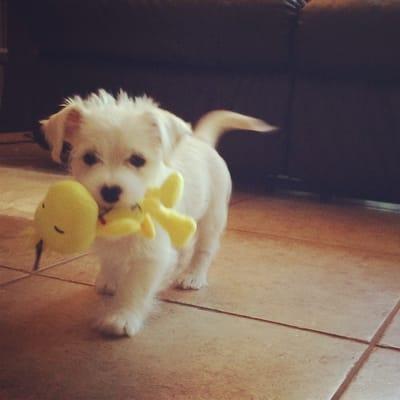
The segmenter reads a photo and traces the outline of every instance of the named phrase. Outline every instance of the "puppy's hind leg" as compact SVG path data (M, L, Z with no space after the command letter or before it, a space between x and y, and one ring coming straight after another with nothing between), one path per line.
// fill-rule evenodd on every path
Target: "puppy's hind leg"
M221 236L225 228L227 215L226 211L221 215L215 216L214 213L210 212L202 219L198 225L197 241L196 241L192 258L186 269L182 271L181 275L178 277L177 282L178 287L185 289L199 289L202 287L207 286L207 278L209 266L213 260L215 255L219 248Z
M175 281L177 277L184 271L188 268L192 260L195 248L195 246L197 239L197 233L196 233L189 243L188 243L179 251L178 260L177 266L172 277Z

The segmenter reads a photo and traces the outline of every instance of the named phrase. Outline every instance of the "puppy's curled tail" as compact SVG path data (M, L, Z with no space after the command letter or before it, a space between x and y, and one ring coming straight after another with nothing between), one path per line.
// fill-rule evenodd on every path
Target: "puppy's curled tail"
M223 133L229 130L246 130L260 132L268 132L276 130L277 128L261 120L237 113L224 110L216 110L206 114L199 120L194 129L194 135L201 140L206 142L212 146L215 147L219 139Z

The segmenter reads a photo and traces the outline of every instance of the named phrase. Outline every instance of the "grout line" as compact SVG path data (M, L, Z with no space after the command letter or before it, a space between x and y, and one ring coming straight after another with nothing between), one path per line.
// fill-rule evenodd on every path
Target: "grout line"
M219 309L182 302L174 300L164 299L161 298L160 301L166 303L173 304L185 307L192 308L203 311L216 313L249 320L280 326L306 332L327 336L333 338L349 341L370 346L363 354L347 376L348 378L356 365L358 365L365 354L370 354L374 347L385 348L400 352L400 348L393 347L388 345L381 345L377 344L381 338L388 325L392 322L393 318L400 309L400 301L399 301L378 330L370 342L366 340L319 330L290 324L273 320L241 314ZM94 284L55 276L47 275L44 270L30 274L25 271L26 275L4 283L0 285L1 288L11 283L33 276L37 276L64 282L76 284L88 287L94 287ZM336 397L332 397L331 400L336 400ZM76 258L85 257L82 255ZM65 264L66 262L54 266ZM355 373L350 376L354 377ZM45 269L50 269L51 267Z
M400 299L390 313L389 313L380 326L373 337L368 347L362 354L350 370L346 376L344 380L333 395L330 400L339 400L350 385L364 364L365 364L383 336L386 330L393 320L396 315L400 309Z
M400 352L400 347L398 347L390 345L383 344L380 344L376 345L377 348L386 349L392 350Z
M380 213L399 214L400 212L400 203L363 199L351 198L339 196L334 196L334 198L331 202L325 203L327 206L331 206L343 209L346 208L357 209L365 211L379 211ZM323 204L319 199L319 193L314 191L283 190L272 193L265 190L256 192L249 189L245 189L240 192L250 192L251 198L245 200L266 200L264 199L272 200L293 201L298 200L316 205L317 204ZM387 205L382 205L366 204L367 202L372 203L382 203Z
M57 267L66 264L70 262L75 261L86 256L90 254L91 253L83 253L85 254L80 254L69 259L64 259L56 263L43 268L41 268L37 271L33 271L30 273L34 274L38 274L38 273L46 271L55 267Z
M311 239L301 238L293 236L288 236L259 231L251 231L239 228L229 227L228 225L227 231L231 231L243 233L247 233L261 235L275 239L285 239L299 242L308 244L321 245L344 249L348 250L352 250L361 251L371 255L382 256L386 256L399 257L399 254L385 251L373 250L368 249L360 247L348 246L344 244L333 243L329 242L315 240Z
M63 282L76 284L85 286L90 287L94 287L94 284L78 281L71 279L63 278L55 276L43 274L44 273L38 273L40 274L35 275L43 278L47 278L59 281L63 281Z
M369 343L367 340L351 337L310 328L302 327L281 322L258 317L250 316L209 307L201 306L183 302L162 298L158 300L165 303L173 304L185 307L194 308L203 311L211 312L235 317L280 326L297 330L321 335L343 340L345 340L361 344L368 345ZM88 287L94 287L94 284L55 276L48 275L42 272L41 272L25 276L27 277L32 276L38 276L43 278L47 278L59 281L81 285ZM25 278L24 276L18 279Z
M309 332L322 335L355 342L362 344L370 344L367 340L360 339L338 334L322 331L310 328L302 327L281 322L237 313L227 311L214 308L206 307L178 301L166 299L160 299L160 301L166 303L178 305L186 307L193 308L204 311L212 312L220 314L232 316L245 319L277 325L302 331ZM48 275L42 272L37 273L31 275L33 275L65 282L82 285L89 287L94 287L94 284L50 275Z
M345 340L356 342L362 344L370 344L367 340L360 339L343 335L322 331L310 328L302 327L281 322L258 317L250 316L209 307L201 306L183 302L161 298L160 301L166 303L173 304L205 311L232 316L245 319L277 325L298 330L322 335L340 339ZM50 275L48 275L42 272L35 274L36 275L42 277L75 284L83 285L89 287L94 287L94 284Z
M351 341L356 343L368 345L370 343L366 340L360 339L338 334L323 331L319 330L290 324L273 320L241 314L236 313L215 308L206 307L178 301L166 299L161 299L162 302L193 308L204 311L212 312L250 320L271 324L294 329L297 330L327 336L334 338Z
M29 274L30 274L30 272L20 268L16 267L11 267L6 265L0 264L0 267L3 268L15 271L22 272Z
M364 344L368 345L370 343L366 340L360 339L338 334L326 332L310 328L302 327L281 322L252 316L245 315L209 307L202 306L162 298L158 300L165 303L173 304L185 307L194 308L203 311L211 312L255 321L277 325L298 330L322 335L344 340L355 342L360 344ZM94 287L94 284L75 280L48 275L41 273L37 275L39 276L65 282L82 285L89 287Z
M2 289L10 284L12 284L21 280L31 277L31 275L26 273L26 274L17 278L13 279L9 281L4 282L0 284L0 289Z
M41 268L37 271L29 270L21 269L23 268L13 267L6 265L0 264L0 267L3 268L19 272L22 272L29 275L34 275L32 276L39 274L44 271L46 271L55 267L71 262L86 256L90 254L91 253L84 253L86 254L81 254L69 259L63 259L47 266Z

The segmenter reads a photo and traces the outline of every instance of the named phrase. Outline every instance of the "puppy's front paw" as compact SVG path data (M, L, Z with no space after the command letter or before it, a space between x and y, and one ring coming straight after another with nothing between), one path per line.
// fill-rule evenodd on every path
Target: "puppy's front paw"
M121 309L108 314L103 317L99 319L95 325L96 329L102 333L109 336L132 336L136 334L141 328L143 324L143 320L134 313L124 309Z
M117 287L117 285L116 281L111 279L107 279L104 275L100 273L96 279L95 286L96 292L100 294L109 295L114 295L116 291Z
M187 272L183 274L177 279L177 286L182 289L193 289L197 290L203 287L207 286L207 278L206 274L202 274L193 272Z

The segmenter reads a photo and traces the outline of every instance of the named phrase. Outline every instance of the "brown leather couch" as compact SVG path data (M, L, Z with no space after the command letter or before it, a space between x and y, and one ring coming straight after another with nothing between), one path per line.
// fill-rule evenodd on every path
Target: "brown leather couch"
M263 118L281 129L274 135L262 136L250 133L233 133L222 140L220 148L236 180L259 182L280 178L303 182L306 187L319 192L400 202L400 51L400 2L396 0L180 0L13 0L8 7L9 55L0 125L1 130L31 129L37 120L55 111L64 97L74 94L84 94L100 87L116 92L120 87L135 95L146 93L156 98L162 106L193 122L205 112L217 108L225 108Z

